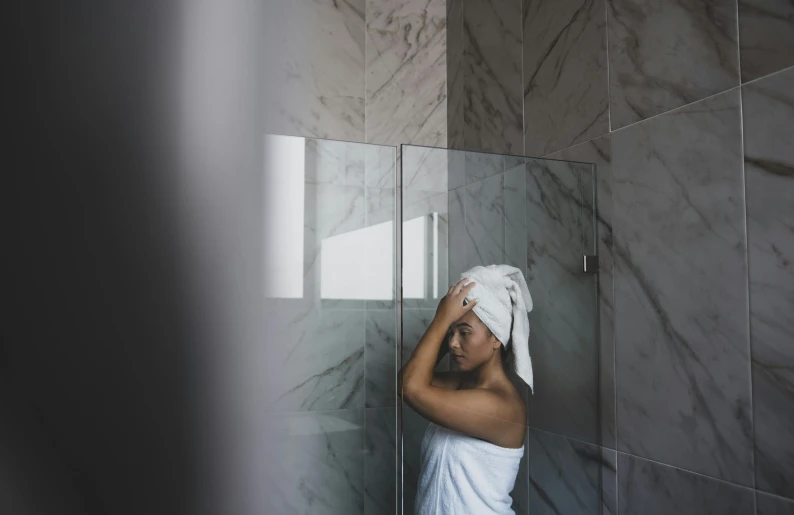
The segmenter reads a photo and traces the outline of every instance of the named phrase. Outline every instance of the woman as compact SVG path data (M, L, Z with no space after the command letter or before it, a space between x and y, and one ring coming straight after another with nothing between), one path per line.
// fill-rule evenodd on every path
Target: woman
M514 367L519 377L532 387L532 375L528 349L529 326L527 314L532 308L532 302L523 276L518 269L504 265L476 267L464 273L461 281L451 287L439 304L434 319L399 375L399 389L405 402L431 422L422 444L420 473L415 510L418 515L485 514L513 514L510 497L523 453L523 445L526 428L526 406L507 374L508 367ZM434 372L435 366L448 351L453 370L449 372Z

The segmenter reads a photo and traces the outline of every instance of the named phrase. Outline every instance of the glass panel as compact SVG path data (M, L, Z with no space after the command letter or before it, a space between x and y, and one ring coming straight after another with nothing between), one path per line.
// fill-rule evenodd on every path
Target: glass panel
M442 422L430 407L403 401L401 422L403 482L403 514L414 514L420 474L432 474L432 467L422 469L421 448L431 418L441 425L473 434L480 449L498 454L515 432L523 441L524 452L513 479L509 459L503 463L512 509L517 513L597 513L600 508L600 464L598 406L597 276L583 272L583 255L595 254L594 166L588 164L403 145L402 150L402 260L403 301L401 363L406 363L434 316L440 298L470 267L504 264L517 268L526 279L535 306L530 314L529 350L533 364L535 393L508 367L506 375L525 404L527 419L494 430L468 426L451 415ZM480 379L501 382L489 367L494 353L489 348L485 354L470 353L451 365L446 357L436 367L436 377L449 379L453 388L468 389ZM460 477L446 481L462 490L486 491L484 484L466 486L469 477L477 477L479 471L465 471L466 464L460 464ZM476 499L463 498L464 509L477 513ZM462 337L450 347L463 348ZM472 336L468 344L473 349L478 340ZM431 243L419 250L422 241ZM443 495L454 496L452 489Z
M396 213L399 191L396 187L396 148L390 147L272 135L264 138L263 200L264 241L263 252L263 308L276 313L274 326L265 328L268 335L262 355L277 373L262 377L253 372L244 377L257 377L256 395L265 395L261 413L251 413L251 421L268 420L268 433L277 435L277 445L256 460L267 465L251 471L253 482L268 482L280 494L268 499L266 513L395 513L397 504L396 430L397 422L395 363L397 359L396 246ZM277 470L279 474L263 477L258 474ZM262 367L253 360L241 366Z

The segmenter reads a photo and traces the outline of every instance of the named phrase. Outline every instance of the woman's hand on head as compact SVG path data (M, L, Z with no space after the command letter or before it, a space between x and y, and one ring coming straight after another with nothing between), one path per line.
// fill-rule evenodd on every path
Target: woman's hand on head
M435 317L436 320L448 327L474 307L477 301L473 300L464 305L464 301L467 295L476 283L472 282L465 284L468 279L463 279L451 287L448 292L440 302L437 309Z

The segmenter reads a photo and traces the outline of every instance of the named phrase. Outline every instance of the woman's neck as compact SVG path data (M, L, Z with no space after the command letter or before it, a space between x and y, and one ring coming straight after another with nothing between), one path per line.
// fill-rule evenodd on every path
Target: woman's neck
M483 388L497 382L501 382L506 376L500 359L495 357L482 365L476 369L464 373L461 377L460 388L464 389Z

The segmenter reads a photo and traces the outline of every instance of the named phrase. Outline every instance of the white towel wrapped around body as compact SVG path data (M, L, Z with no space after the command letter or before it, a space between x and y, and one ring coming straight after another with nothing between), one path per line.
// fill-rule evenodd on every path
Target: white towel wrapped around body
M491 265L486 267L478 266L463 273L460 278L477 283L468 293L467 300L477 299L477 304L473 307L474 312L504 346L512 345L515 358L515 372L534 392L532 367L528 342L530 327L527 313L533 309L532 299L522 272L517 268L507 265Z

